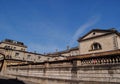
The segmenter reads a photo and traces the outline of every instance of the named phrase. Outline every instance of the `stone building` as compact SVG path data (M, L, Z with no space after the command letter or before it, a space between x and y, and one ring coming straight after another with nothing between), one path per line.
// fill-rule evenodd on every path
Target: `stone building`
M60 57L56 56L58 57L55 56L50 56L46 55L33 52L28 52L27 50L27 46L23 44L25 43L21 42L9 39L6 39L0 42L0 52L4 53L6 59L17 60L21 61L21 62L25 61L23 62L34 62L34 63L38 62L53 61L57 59L60 59L58 60L63 59L65 58L63 57L58 56Z
M120 33L116 30L113 28L111 29L106 30L100 29L94 29L89 32L83 36L78 39L78 41L79 45L76 47L71 48L67 47L67 49L62 51L59 51L52 53L46 55L53 56L62 56L67 57L81 55L94 53L103 52L115 50L120 49Z
M6 39L0 42L0 52L3 52L5 55L7 60L8 59L12 59L24 61L29 62L40 62L51 61L64 60L68 58L73 56L75 57L79 55L92 54L90 53L94 54L94 53L110 51L120 49L120 35L118 31L114 29L103 30L101 29L94 29L92 30L80 38L78 39L79 45L76 47L71 48L67 47L67 49L62 51L57 51L53 53L45 54L41 54L33 52L28 52L27 50L27 46L22 42L12 40L8 39Z
M67 48L66 50L49 54L44 55L40 54L37 54L30 52L19 50L7 49L3 47L0 48L0 52L2 52L2 49L6 54L6 56L13 56L9 58L12 58L16 59L16 57L14 58L15 54L15 53L19 53L18 59L22 59L23 57L31 57L37 59L38 55L40 58L37 63L33 60L32 59L32 63L26 62L28 63L14 64L8 64L8 61L13 62L14 60L7 59L6 58L4 62L1 62L4 66L1 71L3 75L4 76L12 78L16 78L22 80L30 81L42 84L89 84L119 84L120 82L120 35L118 31L114 29L105 30L99 29L93 29L82 37L78 39L79 45L78 47L71 48ZM28 58L26 58L26 61L30 61L30 59Z
M67 57L72 56L76 56L80 54L79 51L79 50L78 46L70 48L67 46L67 49L62 51L55 51L57 52L47 54L47 55L52 56L58 56Z
M120 49L120 34L117 30L113 29L104 30L100 29L94 29L92 30L82 37L78 39L79 45L79 47L80 55L93 53L102 52L115 50Z
M25 43L21 42L8 39L6 39L0 42L0 47L4 47L3 48L16 50L27 51L27 46L23 44Z

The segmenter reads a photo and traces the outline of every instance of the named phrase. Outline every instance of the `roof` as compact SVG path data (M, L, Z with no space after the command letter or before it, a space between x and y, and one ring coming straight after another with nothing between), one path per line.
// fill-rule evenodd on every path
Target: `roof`
M25 46L23 42L21 42L9 39L6 39L0 42L0 43L4 43L12 45L14 45L27 48L26 44Z
M112 34L114 33L120 36L120 33L115 28L112 28L107 30L104 29L94 29L89 32L83 36L78 39L78 42L83 41L83 38L85 37L91 33L93 32L106 32L106 34L100 35L99 36L105 36L106 35ZM90 37L89 39L93 38L93 37ZM87 40L88 38L87 39L84 39L84 40ZM98 36L96 36L97 38ZM95 37L94 37L95 38Z
M116 50L114 50L102 52L95 53L87 54L82 55L74 56L67 57L68 60L79 59L93 58L98 57L108 56L112 56L113 54L113 56L118 55L119 57L120 53L120 49Z
M34 52L24 51L18 50L14 50L15 51L22 52L30 54L38 55L43 56L48 56L46 55ZM4 49L6 48L0 47L0 49ZM8 49L12 51L13 51L13 49ZM0 53L4 53L3 54L5 53L0 51Z
M72 48L61 51L52 53L47 54L50 55L56 55L54 56L59 55L65 53L69 53L71 51L75 50L79 50L78 46L74 47L72 47Z
M102 57L109 56L107 57L111 56L115 56L115 55L119 56L120 54L120 49L117 50L109 51L96 53L92 54L94 53L90 54L83 55L73 56L67 57L67 59L61 60L47 61L34 63L32 62L27 64L23 64L11 65L8 66L16 66L21 65L22 66L31 64L32 65L38 65L36 64L40 65L38 64L52 63L57 63L70 62L71 61L72 63L72 60L79 60L89 58Z

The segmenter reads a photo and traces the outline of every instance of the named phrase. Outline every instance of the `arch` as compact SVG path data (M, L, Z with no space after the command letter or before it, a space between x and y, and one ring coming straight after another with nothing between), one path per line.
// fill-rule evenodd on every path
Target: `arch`
M0 53L1 58L0 59L1 66L0 67L0 72L1 72L4 64L5 56L3 53Z
M96 42L91 45L91 50L98 50L102 49L102 47L100 43Z

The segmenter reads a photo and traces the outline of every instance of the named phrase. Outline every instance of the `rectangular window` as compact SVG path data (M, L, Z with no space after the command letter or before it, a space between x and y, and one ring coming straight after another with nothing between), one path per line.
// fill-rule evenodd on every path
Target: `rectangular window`
M27 55L27 58L30 58L31 56L32 55Z
M14 51L16 48L17 47L14 47Z
M15 53L15 56L19 56L19 53Z
M25 51L25 49L23 48L20 49L23 51Z
M38 60L39 59L42 57L38 56Z

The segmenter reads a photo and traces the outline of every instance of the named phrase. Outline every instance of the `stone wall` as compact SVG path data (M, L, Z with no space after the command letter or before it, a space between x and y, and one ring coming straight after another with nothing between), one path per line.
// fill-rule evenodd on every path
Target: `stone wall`
M51 62L47 62L36 64L27 64L23 65L9 66L7 67L6 76L7 76L24 80L35 82L42 84L115 84L120 83L120 64L119 62L115 63L110 63L94 64L84 65L86 64L79 65L76 63L82 63L81 60L69 60L71 61L67 61Z
M83 54L88 54L92 53L103 52L108 51L115 50L115 44L114 46L113 36L116 34L110 34L112 35L107 35L103 37L102 36L97 38L89 39L90 40L81 41L79 45L80 52L81 56ZM96 42L96 43L100 43L100 44L102 48L99 50L91 50L91 45ZM118 46L118 45L117 44L117 46Z
M10 49L5 49L0 47L0 53L3 53L4 54L6 59L10 59L13 60L11 59L25 61L36 62L40 62L49 61L53 61L57 59L62 60L66 58L64 57L60 57L62 56L57 57L59 56L55 57L49 56L41 54L31 52L25 51L16 50Z

